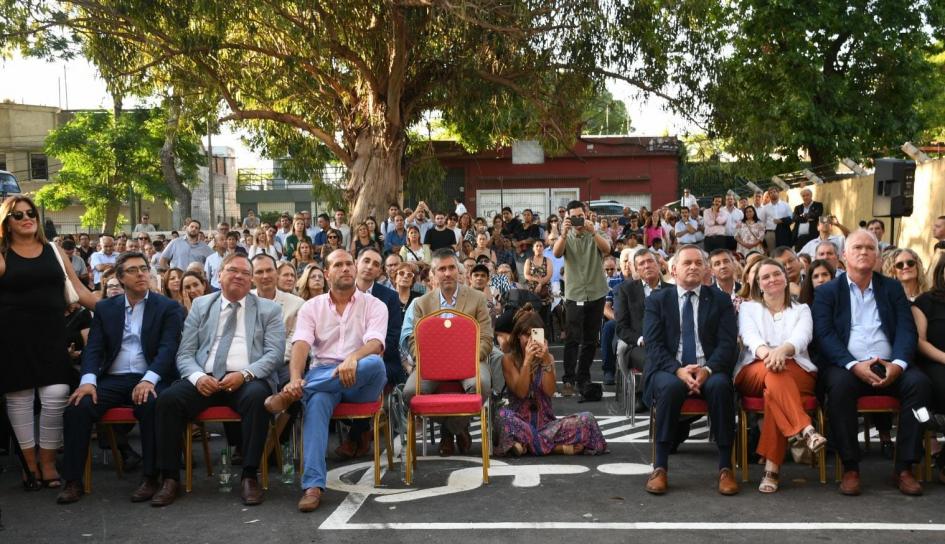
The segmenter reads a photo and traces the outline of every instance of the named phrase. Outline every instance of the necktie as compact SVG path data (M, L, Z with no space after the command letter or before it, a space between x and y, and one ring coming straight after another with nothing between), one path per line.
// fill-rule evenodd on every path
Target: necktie
M695 330L694 309L692 299L695 293L690 291L685 294L686 299L683 306L681 327L682 345L682 359L681 364L686 365L696 363L696 341Z
M237 315L239 308L239 304L232 302L226 307L230 309L230 313L224 325L223 335L220 337L214 360L213 371L213 375L217 380L222 379L226 372L228 354L234 335L237 323Z

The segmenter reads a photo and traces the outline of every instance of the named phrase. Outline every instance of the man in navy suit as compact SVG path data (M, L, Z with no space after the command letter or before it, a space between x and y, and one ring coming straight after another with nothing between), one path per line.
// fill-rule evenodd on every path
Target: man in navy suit
M383 358L387 373L387 383L393 385L406 382L406 375L400 357L399 340L402 324L402 315L400 309L400 301L397 292L376 282L382 271L382 258L379 252L372 248L364 248L357 254L356 265L356 287L359 291L370 294L384 303L388 311L388 324ZM366 419L352 420L348 438L342 442L335 452L340 458L351 458L364 456L372 451L371 446L373 435L370 429L370 420Z
M149 501L157 489L155 404L157 396L179 377L175 362L184 316L183 306L172 300L149 290L149 265L145 256L137 251L119 255L116 261L116 276L124 287L126 294L97 302L87 344L82 354L81 385L70 398L64 416L65 438L64 476L66 484L56 500L62 505L80 500L83 493L81 478L86 458L92 427L110 407L132 405L140 427L143 459L143 480L131 497L132 502Z
M646 358L644 377L644 402L656 411L654 435L656 456L653 469L645 488L651 494L664 494L668 486L668 457L677 433L681 408L687 397L698 396L707 401L710 423L717 441L719 474L718 491L724 495L735 495L739 489L731 464L731 450L734 439L734 394L732 375L737 355L737 323L731 299L719 290L701 285L708 266L704 252L695 245L685 245L675 255L672 268L677 287L655 291L646 299L643 330Z
M839 453L845 469L839 490L846 495L860 494L857 433L857 400L863 395L887 395L899 398L901 406L897 436L895 473L899 490L906 495L920 495L923 489L912 475L911 465L920 458L922 432L912 409L929 405L931 386L926 376L911 364L917 344L917 332L908 301L900 283L873 272L879 254L877 241L872 233L861 229L850 234L845 243L846 274L818 288L813 307L814 334L821 356L821 384L826 395L830 426L830 441Z

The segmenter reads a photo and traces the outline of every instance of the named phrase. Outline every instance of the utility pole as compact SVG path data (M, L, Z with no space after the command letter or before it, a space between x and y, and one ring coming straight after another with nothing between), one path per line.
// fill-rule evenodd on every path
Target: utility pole
M215 208L214 185L214 180L212 142L212 135L210 122L208 118L207 123L207 135L208 139L207 146L208 172L208 189L209 211L209 221L211 228L215 227Z

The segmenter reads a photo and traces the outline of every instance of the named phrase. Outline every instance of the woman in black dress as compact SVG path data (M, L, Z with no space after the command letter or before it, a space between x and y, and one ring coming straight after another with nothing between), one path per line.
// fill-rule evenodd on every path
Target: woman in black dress
M922 294L915 300L912 309L918 332L918 364L930 379L932 386L933 411L945 414L945 251L939 250L933 261L935 263L932 274L932 285L930 290ZM945 454L940 453L936 464L939 468L939 480L945 483Z
M38 478L50 487L57 485L59 479L56 463L56 451L63 444L62 416L69 394L69 384L73 373L69 357L65 314L64 279L63 268L54 252L58 251L63 262L70 262L62 250L48 243L41 227L37 208L29 198L19 196L7 199L0 207L0 332L0 343L5 353L0 360L0 394L5 394L8 415L26 462L23 488L30 490L39 488ZM88 309L93 309L97 299L80 283L71 266L66 266L65 270L72 285L80 297L79 302ZM38 462L35 447L33 404L37 390L41 401L39 448Z

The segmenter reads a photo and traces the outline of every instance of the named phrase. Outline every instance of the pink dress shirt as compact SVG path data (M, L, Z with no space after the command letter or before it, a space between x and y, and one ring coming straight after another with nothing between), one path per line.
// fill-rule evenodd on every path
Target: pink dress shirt
M312 346L312 353L315 365L336 365L371 340L378 340L383 346L386 337L388 322L388 311L385 304L373 296L356 289L343 314L339 315L335 304L328 293L317 296L306 302L298 312L295 331L292 342L304 341Z
M725 232L726 224L728 220L728 213L724 208L720 208L718 214L711 208L705 210L703 215L705 226L705 236L724 236Z

